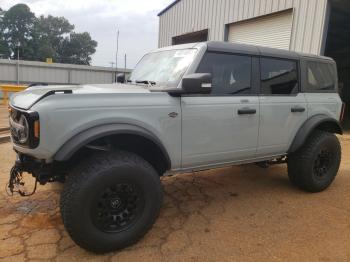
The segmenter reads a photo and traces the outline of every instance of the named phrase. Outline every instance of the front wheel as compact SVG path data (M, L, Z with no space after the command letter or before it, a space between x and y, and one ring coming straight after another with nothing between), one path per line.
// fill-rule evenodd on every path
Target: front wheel
M162 189L158 173L150 164L138 156L127 152L118 151L93 155L73 171L67 178L65 186L61 196L61 213L64 225L69 234L76 244L87 250L99 253L114 251L130 245L136 242L151 228L159 213L162 202Z
M332 183L338 172L341 160L341 146L337 137L333 134L317 130L312 133L302 148L288 156L287 165L288 163L288 175L292 183L304 190L310 192L319 192L324 190Z

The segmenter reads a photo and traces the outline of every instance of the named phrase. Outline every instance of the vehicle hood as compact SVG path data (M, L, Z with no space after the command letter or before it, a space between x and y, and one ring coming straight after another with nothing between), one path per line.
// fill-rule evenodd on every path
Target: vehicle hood
M38 86L27 88L26 90L12 95L10 100L10 104L15 107L26 110L30 109L34 104L48 96L62 93L69 94L97 94L136 93L151 93L146 87L147 86L128 84L103 84L99 85L70 85L62 86L64 85L56 86Z

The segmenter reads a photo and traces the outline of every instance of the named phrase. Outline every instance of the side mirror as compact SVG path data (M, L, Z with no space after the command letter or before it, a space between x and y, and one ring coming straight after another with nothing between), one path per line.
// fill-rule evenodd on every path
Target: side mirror
M212 75L208 73L194 73L196 74L192 74L185 76L182 80L182 89L183 93L188 94L208 94L211 92L212 82Z
M125 74L121 73L117 74L116 78L116 82L119 83L125 83Z

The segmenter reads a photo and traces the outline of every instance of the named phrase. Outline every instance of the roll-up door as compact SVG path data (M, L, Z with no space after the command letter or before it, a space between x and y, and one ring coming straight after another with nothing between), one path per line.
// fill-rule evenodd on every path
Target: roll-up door
M288 11L282 13L265 16L261 18L258 18L232 24L229 26L229 30L228 41L231 42L249 44L262 46L289 50L292 29L293 11Z

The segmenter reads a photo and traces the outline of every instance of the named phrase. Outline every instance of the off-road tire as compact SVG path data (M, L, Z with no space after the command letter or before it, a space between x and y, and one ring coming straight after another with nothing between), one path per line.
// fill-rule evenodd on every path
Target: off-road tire
M149 163L137 155L128 152L120 151L102 152L91 156L70 172L65 183L63 191L61 195L60 205L62 220L67 231L76 244L85 249L97 253L103 253L117 250L133 244L139 240L152 226L157 218L162 204L163 192L160 180L159 175ZM96 206L96 199L100 199L101 193L103 189L118 183L129 183L135 186L141 195L140 200L143 204L139 216L135 218L133 224L119 232L109 232L103 230L97 226L94 220L94 213L92 207Z
M341 158L341 146L339 140L334 134L317 130L316 129L308 138L305 144L297 151L289 155L287 160L288 168L288 175L291 182L298 187L303 190L314 193L316 192L320 192L328 188L335 178L339 169ZM319 164L322 156L326 164L326 168L324 168ZM324 156L323 157L324 152L329 152Z

